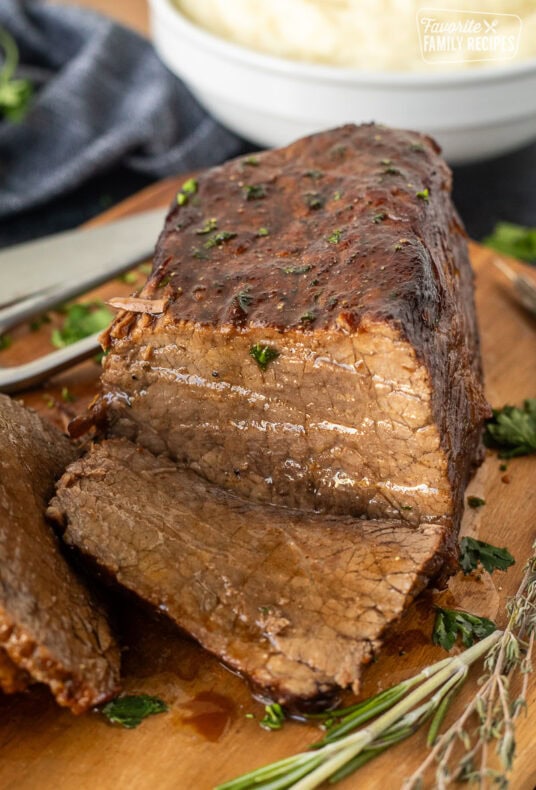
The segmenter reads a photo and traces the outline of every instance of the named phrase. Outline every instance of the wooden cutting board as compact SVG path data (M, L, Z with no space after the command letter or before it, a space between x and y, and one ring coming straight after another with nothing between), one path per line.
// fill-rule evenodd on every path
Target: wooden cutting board
M165 622L158 621L128 600L117 606L117 621L126 645L123 664L125 691L158 694L170 704L170 712L147 720L135 731L109 726L98 713L78 718L56 707L45 688L37 687L22 696L0 697L0 790L189 790L207 790L219 782L302 749L320 736L316 727L288 722L281 731L265 732L258 724L264 707L252 699L245 683ZM485 498L486 506L465 512L462 531L511 550L518 563L506 573L483 574L480 581L458 575L438 600L504 622L504 601L516 589L536 534L536 456L511 460L506 473L500 471L498 458L490 453L467 492ZM471 256L477 276L477 296L488 398L493 405L518 404L525 398L536 396L536 323L509 295L508 286L492 264L495 253L472 243ZM365 697L404 679L429 662L445 657L444 650L431 646L432 604L436 597L427 591L409 610L385 646L377 662L366 671L363 692ZM23 400L60 425L82 410L95 393L99 371L97 363L87 362L57 377L48 387L24 395ZM418 734L386 753L338 786L384 790L399 787L425 754L424 733ZM532 790L536 785L536 676L530 684L528 716L519 722L517 756L511 787L515 790ZM183 178L159 183L100 216L98 223L169 203ZM0 364L15 364L49 350L50 323L34 333L23 327L13 333L13 346L0 354ZM95 292L100 299L131 292L136 286L114 281ZM456 702L455 709L461 709L474 688L477 671ZM64 386L77 400L66 404L60 396Z

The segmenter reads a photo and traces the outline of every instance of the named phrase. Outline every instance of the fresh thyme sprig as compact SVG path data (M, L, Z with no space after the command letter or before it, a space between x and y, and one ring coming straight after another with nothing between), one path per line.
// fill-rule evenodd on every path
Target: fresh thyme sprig
M430 753L404 785L404 790L417 790L423 786L426 773L435 765L435 783L438 788L445 788L453 782L461 779L478 783L482 790L487 787L488 780L502 788L507 787L515 753L515 720L526 706L528 680L532 669L531 661L536 633L536 542L532 556L526 566L524 576L516 594L507 605L509 620L505 629L486 655L484 663L485 675L481 678L479 688L458 719L439 737ZM521 688L518 696L512 699L512 686L521 674ZM496 760L490 753L490 744L496 740ZM461 757L456 758L455 750L461 744L465 750ZM476 719L478 725L469 731L471 719Z

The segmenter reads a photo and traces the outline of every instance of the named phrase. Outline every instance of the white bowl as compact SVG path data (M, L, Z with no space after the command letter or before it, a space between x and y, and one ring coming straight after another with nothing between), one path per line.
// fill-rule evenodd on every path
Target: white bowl
M507 66L485 67L438 73L368 73L350 69L297 62L258 53L215 36L188 21L171 0L150 0L152 35L157 52L172 72L182 78L202 104L227 127L262 147L282 146L299 137L348 122L374 121L392 126L417 130L430 134L439 142L447 159L454 164L476 161L513 150L536 139L536 59Z

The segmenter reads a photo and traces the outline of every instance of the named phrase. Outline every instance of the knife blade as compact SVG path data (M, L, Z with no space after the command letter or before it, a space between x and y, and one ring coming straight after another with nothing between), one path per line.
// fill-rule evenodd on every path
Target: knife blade
M62 232L45 238L23 243L0 251L0 306L7 305L46 291L53 291L69 281L74 283L79 278L91 277L96 282L102 282L151 256L158 236L163 227L167 208L158 208L121 219L105 225Z

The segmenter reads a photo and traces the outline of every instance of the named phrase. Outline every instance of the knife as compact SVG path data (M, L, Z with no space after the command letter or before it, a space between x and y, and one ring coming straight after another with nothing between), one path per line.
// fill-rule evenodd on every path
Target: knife
M167 208L160 208L140 213L100 226L66 231L44 238L20 244L0 251L0 307L13 304L22 300L28 303L27 315L35 314L36 309L46 310L46 296L50 293L50 299L56 304L80 293L80 280L84 280L84 290L88 290L152 256L157 238L164 225ZM10 307L2 311L3 332L8 327ZM22 310L18 309L18 320L25 320Z

